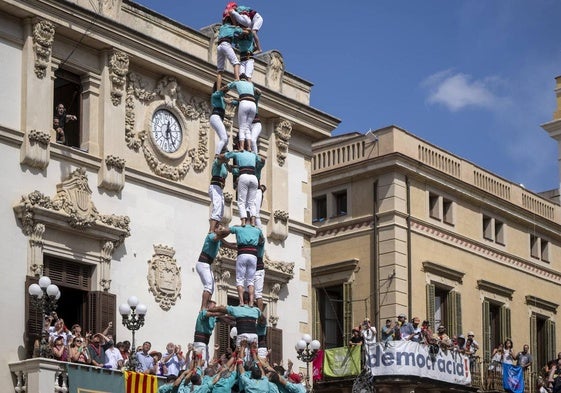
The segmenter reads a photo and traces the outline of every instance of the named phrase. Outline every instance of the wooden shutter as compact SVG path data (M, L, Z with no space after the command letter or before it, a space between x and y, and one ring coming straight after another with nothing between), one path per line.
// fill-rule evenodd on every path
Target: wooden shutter
M501 342L505 342L506 338L511 338L511 310L507 307L503 305L500 309L500 324L501 338Z
M343 326L344 332L344 343L347 343L350 339L352 331L352 283L343 283L343 310L344 328Z
M278 364L282 364L283 356L283 342L282 329L277 328L273 327L267 327L267 345L270 350L269 357L269 363L272 364L276 363Z
M219 347L219 356L223 355L230 346L230 325L226 323L217 320L215 326L214 330L215 338L215 342ZM191 338L188 339L191 340Z
M431 284L426 284L426 310L427 318L433 331L436 331L435 320L435 285Z
M484 300L482 304L482 317L483 347L483 359L486 363L490 361L491 349L491 337L490 314L490 305L488 300Z
M457 336L462 334L461 307L461 294L455 291L450 291L447 295L446 305L447 311L447 329L450 336Z
M530 344L529 342L530 349L530 353L533 357L533 364L534 368L539 362L538 356L537 323L537 317L535 313L532 313L530 319L530 324L529 328L530 334Z
M117 324L116 315L116 295L107 292L99 291L96 291L88 293L88 330L90 330L94 333L100 333L104 331L108 325L109 322L113 322L114 326ZM115 327L111 333L109 334L113 334L115 340L116 340L115 333Z
M557 355L556 354L556 330L555 321L548 319L545 323L546 337L546 341L545 345L547 357L547 359L555 359Z
M93 270L92 266L78 263L74 261L69 261L55 258L50 256L46 256L44 266L44 275L49 276L53 283L64 287L88 291L90 288L91 282L91 278Z
M38 308L32 298L29 294L28 289L31 284L38 283L38 278L28 276L26 279L24 291L25 291L25 326L26 330L25 335L26 340L25 345L26 358L31 358L33 354L34 343L36 339L40 339L42 330L43 318L42 310Z

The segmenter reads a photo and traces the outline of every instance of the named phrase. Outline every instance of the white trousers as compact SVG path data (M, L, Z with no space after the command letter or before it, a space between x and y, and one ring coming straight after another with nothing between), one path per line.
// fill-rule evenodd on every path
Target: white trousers
M212 296L214 289L215 281L210 264L204 262L196 261L196 270L198 274L203 285L203 290L209 292Z
M224 71L225 67L225 63L226 57L232 66L236 65L240 63L231 44L228 42L223 42L218 45L217 50L217 69L219 72Z
M262 270L258 270L255 272L254 279L254 295L255 299L259 299L262 298L264 282L265 271L264 269Z
M258 154L258 139L260 134L262 130L262 126L261 122L256 122L258 123L252 123L250 127L251 131L252 147L252 151L256 154Z
M236 263L236 285L239 286L246 287L250 285L254 286L257 258L255 255L247 254L241 254L237 256Z
M240 218L247 218L247 211L249 211L251 216L256 216L255 205L255 200L258 183L255 175L245 174L241 174L238 179L238 184L237 188L238 192L238 201L237 201Z
M244 60L240 62L240 75L245 74L249 79L250 77L251 80L254 69L254 59L247 59L249 60Z
M254 119L256 112L256 106L255 102L248 100L240 100L238 107L238 120L239 132L238 136L240 141L244 141L247 139L251 139L251 125Z
M227 145L228 137L226 129L220 116L216 114L212 114L210 117L210 124L218 136L219 140L216 144L215 150L215 154L221 154L223 147Z
M219 222L221 221L224 213L224 200L223 191L220 186L211 184L209 187L208 193L211 200L211 207L212 205L211 211L210 218Z

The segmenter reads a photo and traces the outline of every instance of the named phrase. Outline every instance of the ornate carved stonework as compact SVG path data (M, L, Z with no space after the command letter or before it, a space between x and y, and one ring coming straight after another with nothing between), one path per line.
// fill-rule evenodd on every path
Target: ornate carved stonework
M128 216L106 215L99 214L91 199L91 190L88 185L85 168L79 168L72 172L68 179L57 185L57 193L53 199L36 190L23 197L20 204L15 206L16 211L20 213L24 233L28 236L32 234L36 221L36 214L47 210L58 214L58 220L66 222L70 227L82 230L103 224L105 226L112 227L118 235L118 240L115 241L115 246L119 245L124 239L130 235L129 220Z
M100 167L99 174L99 182L98 186L105 189L118 192L122 190L125 184L125 170L126 160L116 156L108 155L105 159Z
M50 140L51 136L50 133L37 130L32 130L27 133L27 138L25 138L21 148L21 163L34 168L43 169L48 166L50 153Z
M40 80L46 76L46 70L50 62L50 60L55 31L54 25L50 22L45 20L41 20L33 25L33 49L35 56L35 61L34 70L36 75Z
M282 78L285 70L285 66L282 54L279 52L274 50L264 54L263 58L267 62L266 79L266 86L274 90L281 91Z
M280 167L284 166L288 151L289 142L291 137L292 123L287 120L282 119L275 124L274 132L276 137L277 157L277 162Z
M114 106L118 106L121 102L126 81L126 74L128 73L129 63L129 58L127 54L121 51L115 50L109 60L109 64L111 87L111 98Z
M177 81L174 77L168 76L163 77L151 92L140 76L130 71L128 79L125 113L126 118L125 127L125 137L128 147L136 151L142 151L149 166L155 174L175 181L183 179L192 167L195 172L200 173L206 168L209 159L208 152L208 137L210 129L209 119L210 107L206 101L201 101L192 97L189 101L185 98ZM199 121L199 128L197 146L187 150L187 154L174 163L164 162L147 142L149 131L144 129L135 134L135 100L147 105L161 101L165 107L176 109L184 116L187 121Z
M232 219L232 207L233 195L229 192L225 192L223 193L224 199L224 212L222 217L221 224L225 226L229 225Z
M270 224L271 226L271 232L269 236L274 239L280 241L284 241L288 236L288 224L289 216L288 212L281 210L275 210L273 214L273 219Z
M28 267L31 275L37 275L42 273L43 265L43 236L46 231L61 230L66 233L74 231L71 238L77 238L84 236L98 240L103 245L99 251L100 275L100 284L102 289L108 290L111 282L109 265L111 261L113 252L130 234L129 224L131 220L126 216L118 216L113 214L105 215L99 214L91 199L91 191L88 185L85 169L79 168L72 172L68 178L57 186L57 194L52 199L38 191L34 191L22 197L20 203L14 206L14 210L21 223L24 234L29 237Z
M176 251L171 247L160 245L154 245L155 254L148 262L149 267L148 274L149 291L155 296L155 300L163 310L168 311L175 303L178 297L181 297L181 276L180 274L181 268L177 266L176 260L173 257Z

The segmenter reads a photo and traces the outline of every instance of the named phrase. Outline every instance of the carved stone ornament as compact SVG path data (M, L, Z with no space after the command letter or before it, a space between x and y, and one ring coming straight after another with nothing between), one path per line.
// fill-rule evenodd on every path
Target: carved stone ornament
M171 306L175 305L177 298L181 296L181 269L177 264L174 258L175 250L171 247L160 245L154 245L155 254L153 255L152 259L148 261L148 276L149 290L154 296L156 301L164 311L170 310Z
M121 51L115 50L112 54L109 60L110 79L111 83L111 99L114 106L120 105L124 91L126 81L126 77L129 67L129 58L127 54Z
M45 20L41 20L33 25L33 48L35 59L34 70L36 75L40 80L46 76L46 71L49 64L52 50L52 45L54 40L55 28L51 22Z
M100 167L98 178L99 182L98 186L107 190L119 192L124 188L125 182L125 170L126 160L116 156L108 155L105 159Z
M27 133L27 138L24 139L21 149L20 158L21 163L34 168L43 169L48 166L50 154L50 140L51 136L50 133L37 130L32 130Z
M224 199L224 210L223 215L221 220L221 224L225 226L228 226L232 220L233 216L232 207L233 195L229 192L225 192L223 193Z
M14 206L15 213L21 224L24 234L29 237L28 269L30 274L35 276L42 273L43 265L43 236L46 231L55 230L70 232L74 231L71 238L76 239L83 237L98 239L103 246L99 251L101 272L100 277L101 288L108 291L111 282L109 265L111 261L113 251L130 235L129 222L129 216L105 215L99 214L91 199L91 191L88 185L85 169L79 168L72 172L68 179L57 185L57 193L53 199L36 190L22 197L21 201Z
M174 77L166 76L159 81L154 89L150 89L140 76L133 72L129 72L127 80L127 91L125 107L125 139L128 147L135 151L142 151L149 166L155 174L175 181L183 179L192 167L195 172L200 173L206 168L209 159L208 142L210 127L209 119L210 107L206 101L201 101L192 97L189 101L185 98L177 81ZM161 102L160 106L177 110L188 121L199 121L199 129L197 146L186 150L187 154L173 161L161 159L148 142L150 130L145 130L135 133L136 122L135 113L135 104L136 100L145 106ZM188 143L185 139L183 143Z
M280 167L284 166L286 159L288 151L289 142L291 137L292 127L292 123L287 120L280 120L276 125L274 129L274 133L276 137L277 157L277 162Z
M284 60L282 54L279 52L274 50L266 53L263 57L267 63L266 78L266 86L274 90L280 91L281 89L282 80L285 68Z
M288 224L289 216L288 212L281 210L275 210L273 214L273 219L270 223L271 227L271 232L268 236L278 241L284 241L288 236Z
M116 247L123 242L126 237L130 236L129 222L129 216L105 215L99 214L91 198L92 192L87 182L86 169L78 168L70 174L68 179L57 185L57 194L52 199L38 191L34 191L27 195L23 196L21 202L14 207L22 223L24 233L29 236L33 233L36 223L45 221L47 217L52 218L44 223L48 226L53 225L60 226L67 225L72 228L80 230L104 230L104 238L113 241Z

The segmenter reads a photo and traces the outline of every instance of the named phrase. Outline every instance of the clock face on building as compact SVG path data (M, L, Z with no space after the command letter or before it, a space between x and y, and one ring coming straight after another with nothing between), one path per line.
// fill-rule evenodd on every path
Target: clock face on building
M151 130L153 139L157 146L165 153L174 153L180 148L183 137L183 133L181 125L175 115L169 111L164 109L159 109L154 113L152 117Z

